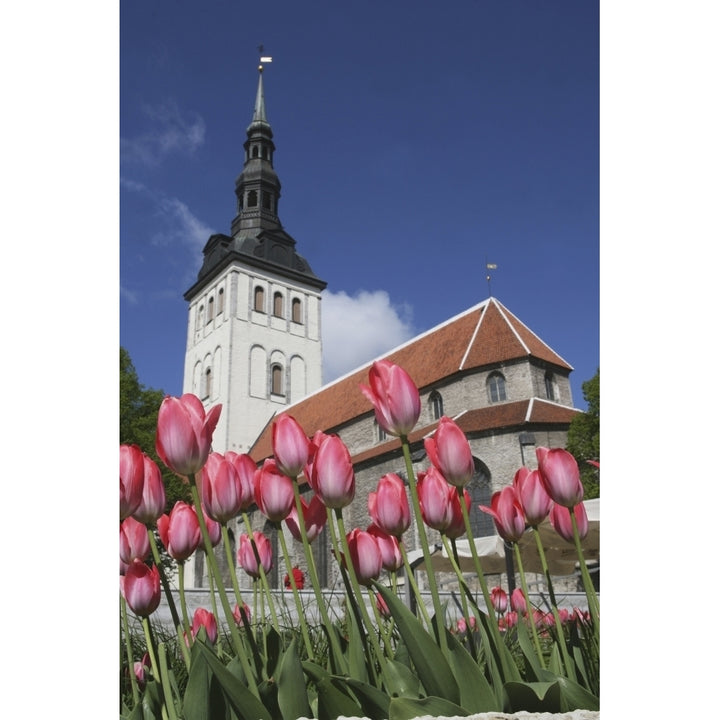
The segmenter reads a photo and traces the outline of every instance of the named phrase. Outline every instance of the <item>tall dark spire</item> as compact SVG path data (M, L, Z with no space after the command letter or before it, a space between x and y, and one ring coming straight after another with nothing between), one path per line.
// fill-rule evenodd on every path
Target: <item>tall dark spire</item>
M231 236L216 234L210 237L203 250L204 260L196 283L185 295L190 296L198 284L205 282L233 260L239 260L246 264L263 266L290 277L294 277L321 289L327 284L315 276L306 260L295 251L295 241L283 228L278 215L278 205L281 192L281 184L273 166L275 148L272 129L267 119L263 80L263 61L268 61L272 58L261 57L256 98L251 121L246 130L247 138L243 146L245 151L243 169L235 182L235 193L237 200L237 214L231 222Z

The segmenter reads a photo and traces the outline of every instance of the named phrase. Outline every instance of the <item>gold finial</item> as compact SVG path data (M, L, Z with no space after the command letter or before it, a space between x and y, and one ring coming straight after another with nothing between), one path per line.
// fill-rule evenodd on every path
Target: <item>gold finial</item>
M263 63L272 63L272 57L264 55L264 47L261 43L257 48L260 55L260 63L258 67L259 72L263 72Z

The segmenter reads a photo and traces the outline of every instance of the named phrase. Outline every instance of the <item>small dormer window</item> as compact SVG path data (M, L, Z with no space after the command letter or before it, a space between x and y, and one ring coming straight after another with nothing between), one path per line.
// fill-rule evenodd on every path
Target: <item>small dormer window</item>
M438 391L432 391L428 399L430 409L430 413L433 420L439 420L443 414L443 402L442 397Z
M555 386L553 374L551 372L547 372L544 379L545 385L545 390L547 400L555 401L556 399Z
M506 384L504 376L498 372L494 372L488 377L487 384L490 403L495 403L504 401L507 399L506 392Z

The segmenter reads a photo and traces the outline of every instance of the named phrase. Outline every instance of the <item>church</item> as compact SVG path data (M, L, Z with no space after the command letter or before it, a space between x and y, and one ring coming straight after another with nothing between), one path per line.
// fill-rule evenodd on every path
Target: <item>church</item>
M197 394L208 408L221 402L224 408L213 439L213 450L249 453L257 463L272 455L271 428L273 418L285 411L295 418L310 437L318 430L339 435L350 451L356 473L356 496L345 517L346 527L368 527L367 496L388 471L404 476L405 466L398 438L386 437L376 422L372 406L359 390L367 380L371 361L329 384L322 386L321 304L326 282L318 278L280 222L278 211L281 185L273 166L275 146L266 113L261 63L253 115L246 134L244 166L234 185L238 209L228 235L216 234L207 239L197 280L184 296L189 305L183 392ZM422 440L433 432L443 414L455 420L467 436L474 456L475 474L468 488L473 500L470 517L475 537L494 535L492 519L477 509L478 504L490 505L491 494L511 482L520 466L536 467L535 446L565 447L569 423L579 411L573 407L569 377L572 367L497 299L490 297L381 356L404 367L419 388L422 404L420 420L409 438L415 473L428 467ZM313 545L322 584L333 587L339 579L325 530ZM286 569L278 552L278 540L258 511L251 515L254 529L261 529L271 538L276 559L270 580L273 587L281 587ZM205 585L201 559L185 577L195 587ZM412 526L404 539L409 550L420 546ZM246 530L239 522L232 537Z

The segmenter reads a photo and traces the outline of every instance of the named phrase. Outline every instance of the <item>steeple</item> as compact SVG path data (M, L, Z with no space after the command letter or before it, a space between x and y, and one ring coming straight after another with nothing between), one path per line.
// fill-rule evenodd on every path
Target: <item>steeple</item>
M244 143L244 168L235 181L237 213L231 223L231 236L216 234L210 237L203 250L204 258L196 283L185 295L186 299L193 295L198 286L206 282L234 260L255 265L265 266L288 277L309 283L322 291L327 284L315 276L306 260L295 251L295 241L283 228L278 215L278 206L281 193L281 184L273 166L275 147L272 129L267 118L263 79L263 62L272 58L261 57L256 98L251 121L246 130L247 138Z

